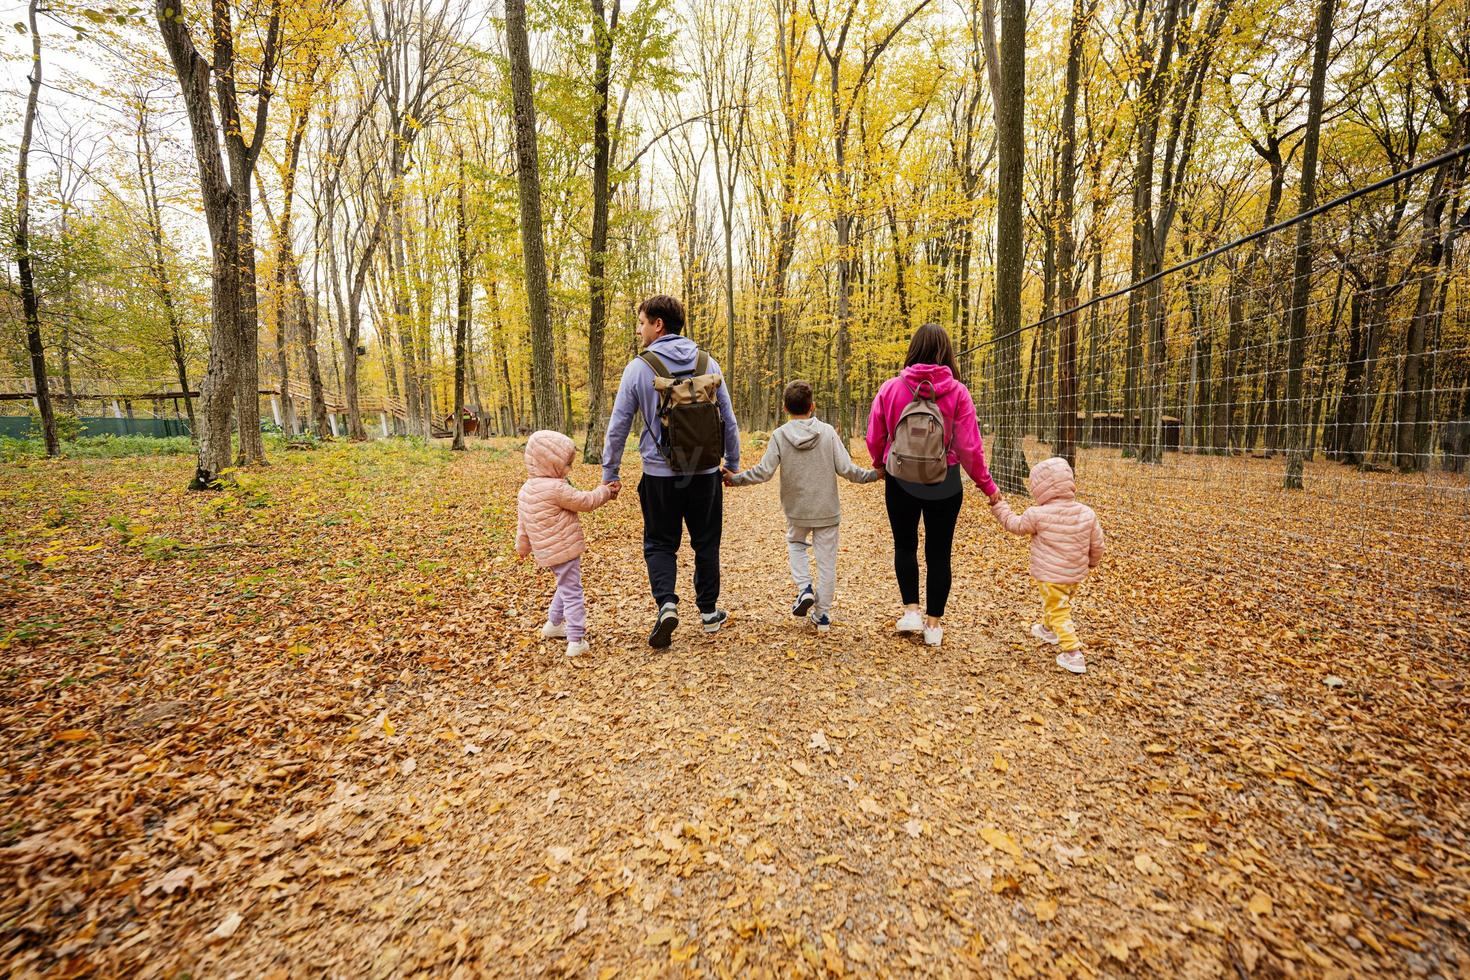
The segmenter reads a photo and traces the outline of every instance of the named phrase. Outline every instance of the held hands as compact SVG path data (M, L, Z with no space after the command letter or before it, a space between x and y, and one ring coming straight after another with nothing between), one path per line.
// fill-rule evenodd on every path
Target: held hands
M994 493L987 495L988 503L993 506L1004 499L1002 494L998 491Z
M735 472L722 465L719 470L722 482L725 487L732 487L733 483L732 479Z
M616 500L620 493L622 486L621 480L613 480L604 482L604 486L608 487L610 491L610 500Z

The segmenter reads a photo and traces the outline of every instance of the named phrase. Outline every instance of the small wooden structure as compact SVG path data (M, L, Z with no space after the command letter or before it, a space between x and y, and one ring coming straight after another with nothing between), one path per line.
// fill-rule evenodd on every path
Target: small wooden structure
M452 411L443 415L433 418L431 424L431 436L435 438L452 438L454 434L454 416ZM477 415L467 407L462 411L464 434L468 437L479 432L479 420Z

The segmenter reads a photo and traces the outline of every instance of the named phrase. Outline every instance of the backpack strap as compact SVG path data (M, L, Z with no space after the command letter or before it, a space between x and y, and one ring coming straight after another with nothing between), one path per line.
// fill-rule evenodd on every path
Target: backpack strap
M654 372L656 376L671 379L675 377L669 370L664 361L656 354L650 350L644 350L638 355L640 359L647 363Z
M698 349L694 370L694 376L700 376L707 374L709 366L709 357L706 351Z

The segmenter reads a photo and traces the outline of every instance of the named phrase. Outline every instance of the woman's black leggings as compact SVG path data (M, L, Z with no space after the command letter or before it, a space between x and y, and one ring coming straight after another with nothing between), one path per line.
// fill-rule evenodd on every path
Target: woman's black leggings
M963 489L958 466L952 466L944 483L930 486L907 483L890 477L885 480L885 501L894 543L894 567L904 605L919 604L918 527L922 516L925 531L926 609L927 616L942 617L951 587L951 554L954 534L963 499Z

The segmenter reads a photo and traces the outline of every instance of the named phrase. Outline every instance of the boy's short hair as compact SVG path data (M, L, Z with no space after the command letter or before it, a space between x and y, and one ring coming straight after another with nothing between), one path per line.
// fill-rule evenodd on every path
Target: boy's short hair
M793 380L786 385L783 394L783 402L788 414L797 415L807 414L811 411L813 403L813 389L811 384L804 380Z
M646 298L640 305L637 312L644 314L650 321L661 318L666 334L680 335L685 325L685 312L683 304L676 297L660 294Z

